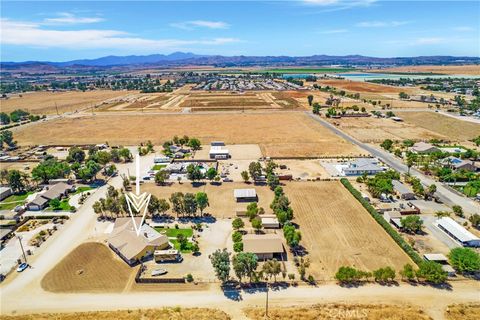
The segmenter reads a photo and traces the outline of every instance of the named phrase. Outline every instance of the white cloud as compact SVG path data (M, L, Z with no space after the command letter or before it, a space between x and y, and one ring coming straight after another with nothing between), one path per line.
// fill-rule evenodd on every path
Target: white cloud
M94 23L104 21L104 19L99 17L77 17L73 14L66 12L62 12L58 14L58 17L44 19L43 22L46 24L83 24Z
M332 34L345 33L349 31L346 29L330 29L332 30L327 30L321 31L318 33L325 34Z
M445 38L437 37L425 37L423 38L419 38L415 40L413 44L416 45L429 45L445 43L446 41L446 39Z
M457 26L459 27L454 27L453 29L454 31L463 32L470 32L475 30L474 28L466 26Z
M194 21L189 21L174 23L171 24L172 27L178 28L186 30L191 30L197 28L221 29L226 29L230 27L231 26L227 23L220 21L216 21L196 20L192 20Z
M364 22L360 22L355 25L356 27L371 28L377 28L392 27L396 27L404 25L405 25L411 22L408 21L362 21Z
M33 47L78 49L101 48L109 48L132 49L132 48L157 50L166 49L179 49L194 45L220 45L232 43L241 41L239 39L226 37L222 38L188 40L172 39L148 39L134 36L126 32L115 30L84 29L82 30L54 30L42 28L41 24L11 20L1 18L0 39L2 45L20 45Z

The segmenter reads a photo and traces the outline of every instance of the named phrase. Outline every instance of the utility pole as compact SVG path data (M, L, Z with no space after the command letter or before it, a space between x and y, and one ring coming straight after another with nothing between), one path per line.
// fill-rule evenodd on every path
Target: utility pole
M22 237L18 235L17 236L17 237L19 241L23 255L25 262L26 264L27 262L27 260L26 255L24 250L23 245L21 241Z
M269 284L267 279L266 286L266 308L265 315L268 319L268 303L269 299L268 301L269 297L268 295L269 293Z

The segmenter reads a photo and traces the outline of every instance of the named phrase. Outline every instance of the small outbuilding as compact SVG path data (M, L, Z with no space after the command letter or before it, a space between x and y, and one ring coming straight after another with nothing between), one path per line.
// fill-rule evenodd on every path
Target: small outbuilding
M415 198L415 194L401 182L397 180L392 180L393 188L396 193L401 199L408 200L414 200Z
M443 217L437 220L437 225L440 229L446 233L452 238L461 244L466 247L480 247L480 238L474 235L459 224L450 217Z
M234 189L234 198L235 198L237 202L256 202L258 199L256 192L256 190L252 188L248 188L250 189Z
M12 192L11 188L7 187L0 187L0 201L1 201L6 198L12 194Z
M262 215L260 216L263 228L268 229L278 229L280 228L280 224L276 216L272 215Z

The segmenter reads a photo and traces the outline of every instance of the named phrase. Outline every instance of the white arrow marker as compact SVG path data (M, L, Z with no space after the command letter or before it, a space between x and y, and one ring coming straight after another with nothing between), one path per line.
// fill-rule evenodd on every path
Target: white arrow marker
M137 236L139 236L141 231L141 227L143 224L147 212L148 206L151 196L151 194L144 193L140 194L140 157L137 153L135 157L136 173L136 187L135 194L130 192L125 195L129 212L132 220L133 225L135 229ZM142 210L143 207L142 217L139 225L137 226L134 216L134 211L140 213Z

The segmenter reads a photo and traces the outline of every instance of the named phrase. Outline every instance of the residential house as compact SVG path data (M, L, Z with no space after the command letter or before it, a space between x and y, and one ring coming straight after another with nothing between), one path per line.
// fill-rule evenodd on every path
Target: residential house
M342 174L346 176L362 175L366 173L366 174L371 175L384 171L384 168L378 165L378 160L376 159L365 158L361 158L353 161L349 163L346 167L342 167Z
M442 159L441 163L446 166L451 168L455 170L464 170L468 171L473 172L477 171L477 167L473 161L460 159L460 158L449 156L449 157Z
M281 237L276 234L247 234L243 236L243 251L256 254L259 260L264 260L271 259L275 257L279 258L280 260L283 259L284 248Z
M171 247L167 236L161 234L147 224L140 225L141 221L141 217L135 217L135 223L140 230L138 236L135 228L134 223L131 217L125 218L116 218L113 229L108 239L108 243L111 249L117 253L120 257L130 265L133 265L153 255L156 250L163 250L168 249Z
M393 188L396 193L401 199L408 200L413 200L415 199L415 195L413 191L412 191L404 185L404 184L397 180L392 180Z
M411 151L418 154L427 154L441 151L440 148L437 147L429 143L421 142L417 142L410 148L410 152Z
M53 185L47 186L45 191L39 194L30 202L26 206L28 210L34 211L38 211L43 209L47 207L50 201L54 199L60 199L68 195L68 193L74 190L74 186L68 184L63 182L60 182Z

